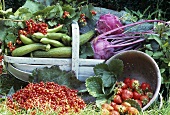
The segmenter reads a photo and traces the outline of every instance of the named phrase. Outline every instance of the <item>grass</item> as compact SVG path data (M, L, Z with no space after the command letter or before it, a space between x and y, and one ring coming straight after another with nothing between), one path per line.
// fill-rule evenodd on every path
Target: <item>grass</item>
M55 111L51 110L51 109L44 112L40 111L37 107L37 109L31 110L31 109L26 111L24 110L19 112L15 111L10 111L5 103L7 102L5 101L1 101L0 106L0 115L58 115ZM170 115L170 102L164 101L163 100L163 104L161 108L160 109L160 104L158 100L156 101L146 110L140 113L140 115ZM100 110L98 110L92 105L87 105L87 107L83 110L82 110L78 113L72 113L66 115L99 115L101 114Z

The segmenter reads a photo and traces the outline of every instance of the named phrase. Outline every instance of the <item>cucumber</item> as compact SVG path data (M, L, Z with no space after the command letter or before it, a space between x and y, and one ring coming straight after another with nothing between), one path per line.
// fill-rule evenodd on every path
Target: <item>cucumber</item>
M65 45L60 42L56 40L46 38L42 38L40 41L41 43L46 44L50 44L54 46L55 47L63 47Z
M46 33L45 35L40 32L36 32L38 33L34 33L32 36L33 38L42 39L40 38L44 38L48 35Z
M85 33L80 35L80 45L82 45L86 43L94 36L95 32L96 31L93 30L89 31Z
M12 56L17 57L19 57L27 54L31 52L37 50L41 50L39 49L44 50L48 51L50 49L50 45L48 45L50 44L46 45L39 43L32 43L34 44L30 44L19 47L12 51Z
M31 44L35 42L33 40L29 38L24 35L20 34L20 40L25 44Z
M70 36L66 35L64 35L61 39L64 44L68 46L72 45L71 44L72 38Z
M59 40L64 36L68 34L60 33L47 33L46 36L46 38L57 40Z
M62 29L63 25L60 25L56 27L51 29L47 29L47 33L54 33L60 31Z
M62 58L71 57L72 53L72 48L70 47L60 47L56 48L53 48L48 51L37 51L39 50L32 52L32 56L35 57L50 58Z

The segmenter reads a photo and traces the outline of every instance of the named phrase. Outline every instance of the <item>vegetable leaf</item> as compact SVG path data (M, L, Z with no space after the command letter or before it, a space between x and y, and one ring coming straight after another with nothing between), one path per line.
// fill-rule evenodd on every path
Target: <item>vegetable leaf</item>
M90 95L92 95L94 97L101 97L99 96L103 95L103 89L102 91L103 87L103 82L101 78L96 76L93 76L86 79L86 87Z
M110 72L106 71L103 71L103 74L101 76L103 83L104 87L110 87L114 84L116 80L114 75Z
M105 71L109 71L108 65L104 63L99 63L101 64L98 64L93 68L95 75L103 75L104 70Z
M141 111L141 108L139 104L133 99L128 99L124 101L127 102L131 104L131 106L136 108L137 109L139 110L137 111Z
M33 13L34 13L45 8L45 6L41 4L37 3L39 2L34 2L30 0L25 1L27 2L21 7L27 8Z
M94 53L92 49L91 44L88 42L79 48L81 49L80 52L80 58L87 59L87 57L90 57L94 55Z
M121 74L123 71L123 61L119 59L113 59L108 63L108 67L110 71L117 75L121 75Z
M80 86L84 85L83 84L82 82L77 79L75 75L72 71L68 71L62 70L57 66L51 66L50 68L46 67L33 70L32 74L29 81L32 82L41 82L39 81L48 82L46 81L50 82L54 82L60 85L66 85L67 87L80 90Z

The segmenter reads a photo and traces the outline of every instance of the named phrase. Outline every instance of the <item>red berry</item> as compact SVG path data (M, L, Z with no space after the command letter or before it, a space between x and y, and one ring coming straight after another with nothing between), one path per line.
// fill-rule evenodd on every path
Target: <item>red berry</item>
M122 103L122 99L121 99L120 95L114 95L113 99L113 103L114 102L117 104L121 104Z

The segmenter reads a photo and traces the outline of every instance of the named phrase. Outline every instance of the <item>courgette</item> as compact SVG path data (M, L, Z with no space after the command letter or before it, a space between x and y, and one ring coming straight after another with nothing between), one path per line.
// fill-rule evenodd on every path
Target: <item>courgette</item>
M89 31L85 33L80 35L80 45L82 45L86 43L94 36L95 32L96 31L93 30Z
M53 48L48 51L37 51L39 50L32 52L32 56L34 57L49 58L62 58L71 57L72 53L72 48L70 47L60 47L56 48Z
M54 46L55 47L63 47L64 45L64 44L56 40L46 38L42 38L40 41L41 43L46 44L50 44Z
M32 43L34 44L30 44L19 47L12 51L12 56L17 57L19 57L27 54L33 51L38 50L43 50L48 51L50 49L50 45L48 45L50 44L46 45L39 43Z

